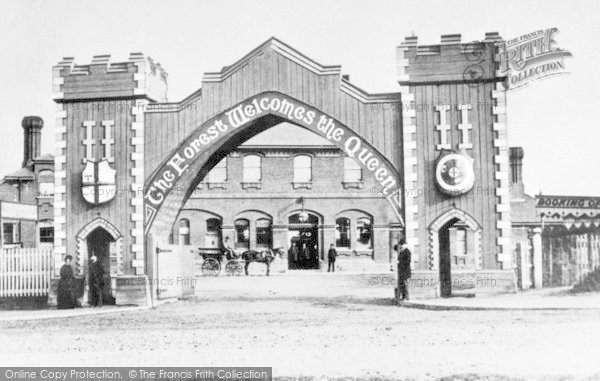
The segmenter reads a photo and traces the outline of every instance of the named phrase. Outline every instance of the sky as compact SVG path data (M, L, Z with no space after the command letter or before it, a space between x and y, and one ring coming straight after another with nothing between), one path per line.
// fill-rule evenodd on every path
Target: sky
M595 19L600 13L600 1L584 1L397 1L378 0L358 1L303 0L299 1L41 1L27 0L0 2L0 101L3 106L0 116L0 176L20 168L23 152L21 120L26 115L40 115L44 120L42 153L53 153L55 105L52 100L51 68L64 56L74 56L76 63L89 63L93 55L112 54L114 61L125 60L131 52L142 52L160 62L169 74L169 101L178 101L198 89L204 72L213 72L233 63L273 35L323 65L341 64L343 73L350 75L353 83L371 93L399 91L396 74L396 48L409 34L417 35L421 44L437 44L442 34L461 33L464 42L483 39L485 32L496 31L506 40L540 29L557 27L560 31L556 39L560 47L571 51L574 57L566 60L566 68L571 74L538 82L508 94L509 144L525 148L524 169L525 189L530 194L600 195L600 134L596 113L600 105L600 78L596 61L600 47L600 23Z

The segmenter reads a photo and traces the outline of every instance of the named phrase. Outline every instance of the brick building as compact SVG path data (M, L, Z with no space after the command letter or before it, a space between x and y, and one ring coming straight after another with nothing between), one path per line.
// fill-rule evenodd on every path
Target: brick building
M289 123L284 123L269 130L270 136L259 135L238 147L218 163L199 184L180 212L172 233L172 242L204 249L220 247L224 236L230 236L237 250L264 250L270 247L283 247L288 249L295 245L301 249L305 243L311 253L311 259L289 259L289 269L319 269L330 245L334 244L339 254L338 265L340 270L366 271L389 270L391 240L394 231L400 232L400 222L389 209L386 201L377 191L377 182L372 174L362 170L357 161L326 140ZM312 138L313 144L297 144L303 141L309 142Z
M48 154L44 155L40 154L41 140L41 130L43 126L43 120L35 116L28 116L23 119L22 124L24 135L24 156L22 168L4 176L0 182L0 216L2 228L2 237L1 244L2 248L17 247L52 247L54 243L53 209L54 195L54 157Z

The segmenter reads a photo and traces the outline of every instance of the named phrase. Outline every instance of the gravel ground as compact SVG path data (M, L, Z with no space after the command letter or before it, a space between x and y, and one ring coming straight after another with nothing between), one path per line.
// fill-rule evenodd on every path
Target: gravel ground
M430 311L401 308L392 305L389 288L350 287L346 284L336 286L335 277L311 276L250 277L201 279L195 299L164 304L154 310L118 312L111 314L36 321L0 322L0 366L273 366L274 376L356 377L360 378L425 379L456 375L481 377L485 375L529 378L570 376L600 378L600 363L596 360L600 349L600 311L533 311L521 312L499 311Z

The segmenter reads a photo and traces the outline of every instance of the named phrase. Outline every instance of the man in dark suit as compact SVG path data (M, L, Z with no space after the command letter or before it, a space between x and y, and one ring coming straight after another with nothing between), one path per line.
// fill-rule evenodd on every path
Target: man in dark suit
M331 244L328 253L328 272L335 272L335 261L337 256L337 252L335 248L334 244Z
M408 281L411 277L411 253L407 246L406 242L402 238L395 247L398 253L398 293L401 298L401 301L409 300L408 285L407 286Z
M96 255L92 254L90 258L89 276L90 298L90 304L94 307L102 307L103 303L104 272L104 270Z

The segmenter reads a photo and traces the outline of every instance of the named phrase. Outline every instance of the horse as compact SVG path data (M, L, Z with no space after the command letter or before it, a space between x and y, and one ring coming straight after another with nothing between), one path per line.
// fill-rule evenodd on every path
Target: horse
M283 248L277 248L275 249L270 249L259 252L254 250L248 250L242 253L242 258L245 263L244 268L246 277L249 275L248 270L249 265L253 262L264 263L267 268L266 275L269 276L270 274L270 268L271 264L274 260L283 258Z

